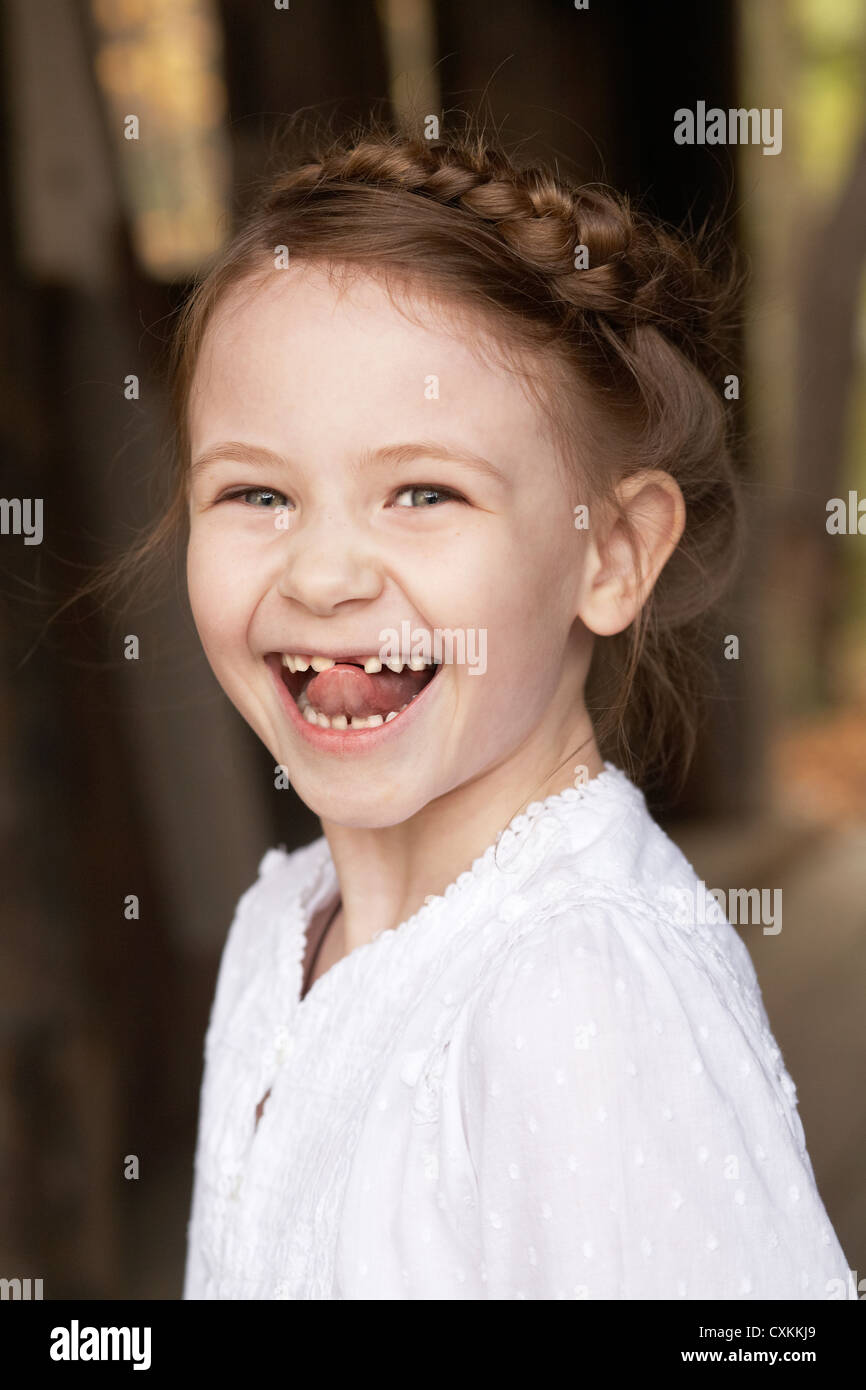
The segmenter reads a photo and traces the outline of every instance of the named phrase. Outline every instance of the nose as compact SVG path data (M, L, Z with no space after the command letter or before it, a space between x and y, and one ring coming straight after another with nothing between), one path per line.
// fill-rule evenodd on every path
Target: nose
M303 520L283 537L285 556L277 583L279 595L299 603L317 615L328 616L338 605L352 601L376 599L383 586L382 566L373 542L357 525L330 512Z

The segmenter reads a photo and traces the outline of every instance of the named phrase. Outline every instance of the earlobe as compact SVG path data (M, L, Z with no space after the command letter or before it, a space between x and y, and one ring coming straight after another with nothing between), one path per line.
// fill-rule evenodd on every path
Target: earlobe
M608 508L602 521L597 508L595 529L588 539L589 549L584 570L585 583L577 616L595 635L608 636L624 630L636 618L648 599L661 571L679 542L685 527L686 509L681 490L674 478L663 470L645 470L623 480L617 487L614 506Z

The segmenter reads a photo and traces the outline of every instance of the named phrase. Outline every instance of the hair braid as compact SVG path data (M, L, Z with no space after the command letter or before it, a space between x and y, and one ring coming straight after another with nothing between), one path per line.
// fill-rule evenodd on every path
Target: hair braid
M464 211L493 227L504 246L549 286L550 303L559 311L560 328L582 333L594 328L608 339L610 327L627 342L630 331L647 324L666 334L677 347L712 372L720 356L719 285L696 250L649 218L636 213L627 198L610 189L587 185L575 189L535 163L521 166L484 142L430 142L411 135L383 135L349 144L341 140L328 151L280 174L270 185L262 207L274 214L286 209L301 195L325 194L342 186L387 189L407 193ZM577 269L574 252L585 246L588 265Z

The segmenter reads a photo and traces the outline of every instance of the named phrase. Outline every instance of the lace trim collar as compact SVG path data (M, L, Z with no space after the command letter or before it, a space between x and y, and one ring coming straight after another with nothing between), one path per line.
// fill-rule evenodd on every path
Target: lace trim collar
M339 887L330 848L324 834L300 852L309 856L309 868L295 883L288 906L292 932L292 955L295 979L294 998L296 1009L307 1010L313 1001L321 1001L345 975L353 976L378 948L389 950L413 937L420 926L475 887L497 885L497 895L503 896L519 888L524 866L520 852L535 824L548 816L552 817L551 832L573 829L573 808L608 803L621 804L623 799L642 800L642 793L619 768L606 761L602 772L584 784L570 787L527 806L526 810L515 816L484 851L439 894L428 895L421 907L394 927L383 929L336 962L314 982L301 1000L302 974L309 927L314 914L335 895ZM266 876L287 868L291 855L284 847L269 850L260 864L260 874Z

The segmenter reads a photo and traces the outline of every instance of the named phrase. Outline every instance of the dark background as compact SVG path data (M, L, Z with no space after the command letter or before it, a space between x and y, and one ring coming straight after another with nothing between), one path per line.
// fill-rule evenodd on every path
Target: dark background
M685 794L661 787L652 806L710 886L783 887L786 925L777 937L740 927L755 960L773 1027L796 1085L819 1188L852 1268L866 1261L862 1005L866 980L866 685L862 621L863 537L827 538L825 501L859 485L863 496L866 161L861 130L866 23L846 4L593 4L581 13L563 0L385 0L380 4L293 0L287 12L266 3L120 0L115 5L13 0L4 7L0 249L3 496L44 498L45 538L39 547L0 535L0 813L3 822L0 1025L0 1276L44 1278L45 1297L176 1297L180 1295L204 1034L221 949L234 906L269 845L306 843L321 829L291 791L275 792L270 757L222 695L202 656L185 598L182 554L161 590L124 613L80 603L57 611L97 563L127 544L157 511L168 466L163 354L174 314L206 254L228 236L292 113L305 109L340 126L376 108L406 122L414 109L440 115L484 105L504 138L627 191L669 222L722 221L753 266L741 335L740 459L753 523L748 562L719 634L740 636L740 660L716 660L717 689ZM783 153L674 144L673 111L696 105L785 107ZM140 141L122 139L123 117L141 114ZM124 636L139 636L140 660L123 660ZM127 894L139 895L140 919L123 916ZM133 373L141 396L127 401L122 384ZM138 1179L123 1176L128 1155L139 1159Z

